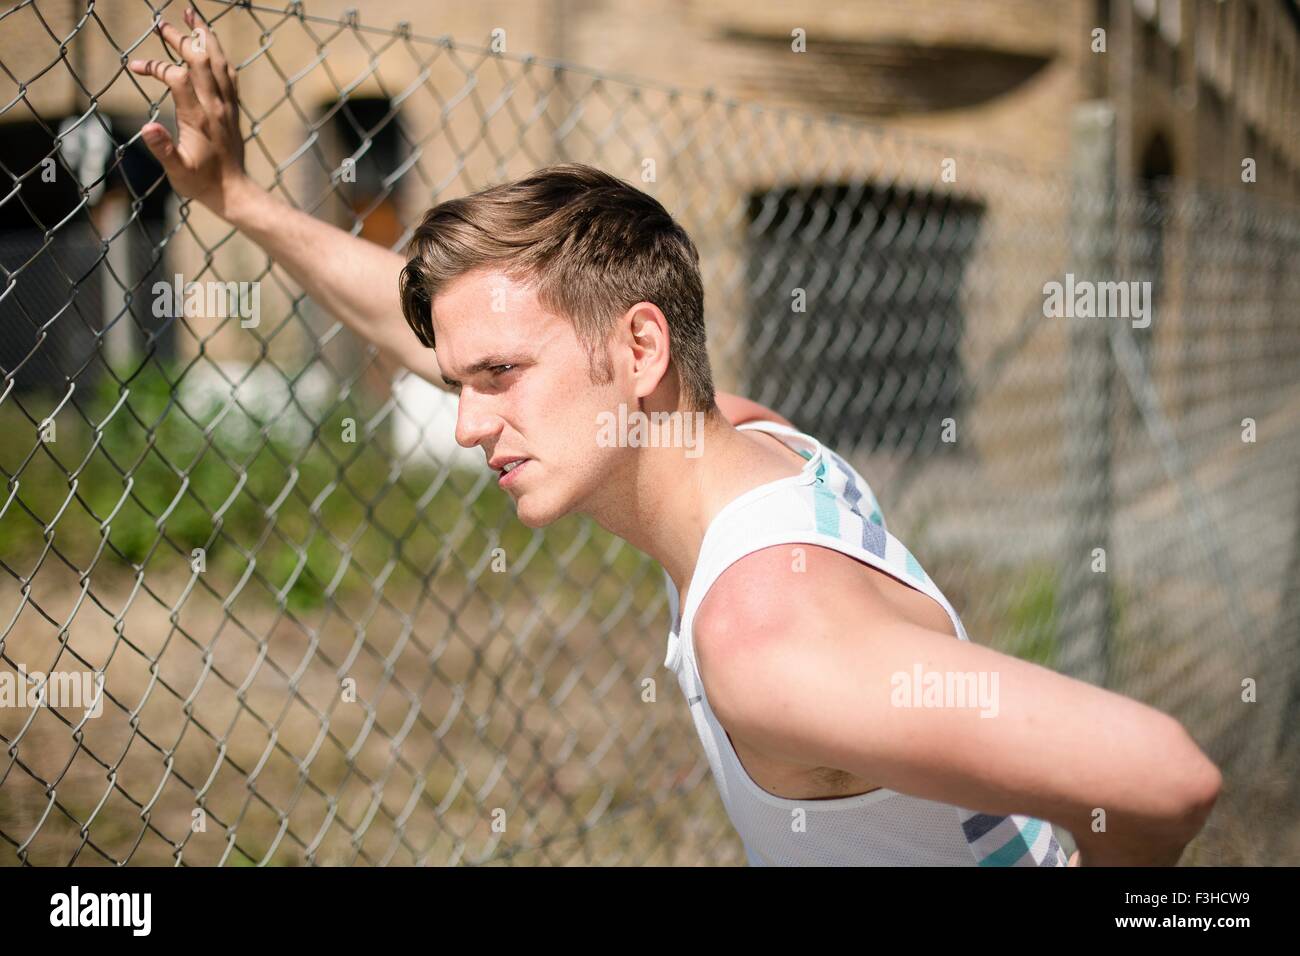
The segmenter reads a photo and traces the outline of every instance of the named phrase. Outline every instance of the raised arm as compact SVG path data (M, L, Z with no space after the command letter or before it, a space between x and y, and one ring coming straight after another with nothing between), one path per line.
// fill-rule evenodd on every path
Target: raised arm
M163 81L173 93L179 136L175 143L163 125L149 122L141 130L145 143L163 167L175 191L206 206L257 243L317 303L362 338L376 344L384 358L410 370L440 388L445 388L435 354L418 340L401 315L397 278L406 261L400 254L360 238L298 210L255 184L245 172L235 70L228 62L217 37L187 9L184 19L194 32L188 35L164 20L159 29L164 41L183 58L184 68L164 60L132 60L128 66L133 72Z

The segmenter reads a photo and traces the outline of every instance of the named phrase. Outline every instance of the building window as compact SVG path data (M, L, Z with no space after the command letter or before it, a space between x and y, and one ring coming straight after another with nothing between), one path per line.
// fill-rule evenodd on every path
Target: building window
M403 130L398 116L390 100L386 98L353 97L331 104L326 111L329 132L333 141L330 161L340 172L336 193L342 204L342 225L350 228L357 219L362 220L361 236L391 247L401 235L397 172L409 154L410 142Z
M0 161L12 177L10 197L0 206L0 275L8 288L0 302L0 374L13 375L18 389L65 393L71 380L83 394L97 381L109 361L128 375L144 355L172 355L175 346L176 320L153 316L153 282L171 276L163 260L167 202L171 193L162 171L139 138L125 146L143 119L96 113L87 120L9 123L0 142ZM62 129L60 146L55 145L54 127Z
M324 215L340 227L382 246L395 249L405 232L404 222L409 219L402 206L403 185L412 179L403 168L414 147L391 100L384 97L352 96L327 105L317 126L322 130L321 170L331 201L323 207ZM327 361L344 375L363 373L368 387L378 396L388 396L397 367L381 353L372 363L368 355L371 345L351 335L332 340L321 352ZM335 319L316 303L309 301L301 307L319 334L332 327Z
M1141 158L1138 182L1141 200L1142 219L1137 225L1139 243L1132 267L1135 279L1151 282L1149 306L1152 316L1150 326L1137 332L1134 337L1145 366L1149 369L1154 338L1158 333L1164 294L1165 231L1170 213L1170 200L1175 171L1173 152L1168 139L1158 132L1147 144Z
M746 335L745 393L771 406L840 451L952 452L957 443L941 442L943 419L958 416L965 394L961 351L964 323L960 299L966 270L981 228L983 205L957 196L863 183L783 187L751 195L748 206L747 283L750 305ZM801 289L806 311L796 311Z

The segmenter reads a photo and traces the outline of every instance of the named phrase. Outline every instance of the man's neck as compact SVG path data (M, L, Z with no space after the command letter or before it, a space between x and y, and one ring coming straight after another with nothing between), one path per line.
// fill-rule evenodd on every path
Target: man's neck
M712 519L726 504L753 487L771 480L773 463L765 457L762 448L719 415L705 417L699 455L690 458L682 448L642 448L629 477L620 482L620 496L605 501L590 514L604 528L658 561L672 579L684 601L705 534ZM767 468L754 469L755 458Z

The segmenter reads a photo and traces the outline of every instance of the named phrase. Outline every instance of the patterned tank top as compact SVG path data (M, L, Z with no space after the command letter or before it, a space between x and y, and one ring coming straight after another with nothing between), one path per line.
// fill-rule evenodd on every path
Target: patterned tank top
M691 637L693 618L709 589L726 568L745 555L776 544L805 543L838 550L889 575L937 601L950 618L959 640L970 640L953 607L906 547L888 531L880 506L868 483L842 458L810 436L773 422L755 421L737 427L769 431L807 460L801 473L752 488L724 506L708 526L683 608L672 580L665 574L672 620L664 665L676 674L728 816L740 836L750 865L917 865L1066 866L1066 858L1049 822L1021 815L990 815L881 788L859 795L825 799L785 799L767 792L748 775L709 703L696 661Z

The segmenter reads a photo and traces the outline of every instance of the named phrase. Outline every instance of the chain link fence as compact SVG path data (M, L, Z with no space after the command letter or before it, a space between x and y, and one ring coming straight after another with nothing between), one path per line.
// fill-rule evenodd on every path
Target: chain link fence
M479 462L455 454L447 396L386 366L373 350L307 300L257 248L199 207L178 200L138 139L142 121L171 113L160 88L126 72L127 58L160 55L150 3L61 5L28 1L0 16L0 168L0 435L0 742L0 858L10 864L684 864L744 862L663 659L668 616L659 567L583 518L527 530ZM1177 716L1225 771L1226 795L1189 859L1209 863L1296 861L1296 729L1300 708L1300 209L1243 188L1227 195L1172 184L1117 190L1103 113L1080 112L1071 168L1048 173L993 151L939 143L841 118L778 111L390 28L254 4L203 4L239 72L250 171L300 207L397 249L428 205L556 161L588 161L652 192L685 224L701 251L717 385L770 405L853 461L872 483L890 522L953 602L974 639L1133 696ZM261 315L159 308L158 283L256 283ZM1101 317L1081 316L1090 282Z

